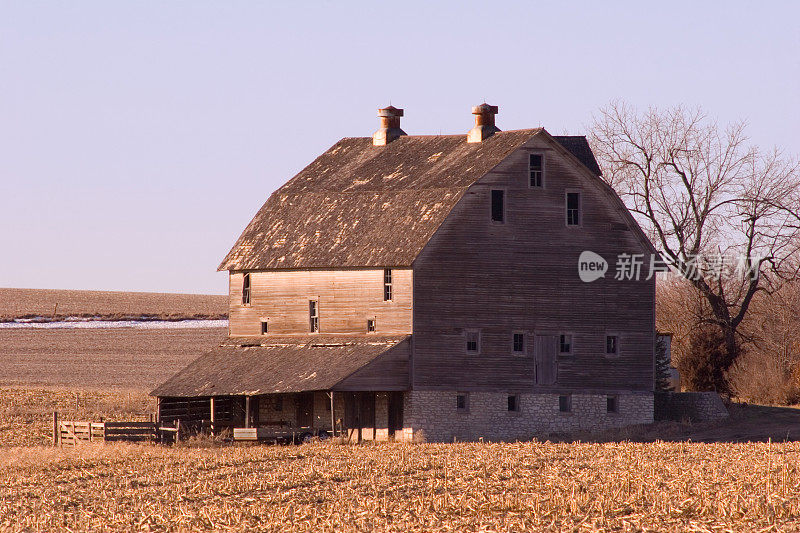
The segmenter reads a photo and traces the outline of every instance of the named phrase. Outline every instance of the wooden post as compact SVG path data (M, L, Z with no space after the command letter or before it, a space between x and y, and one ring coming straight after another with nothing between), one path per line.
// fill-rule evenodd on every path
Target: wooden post
M60 431L58 417L58 412L54 410L53 415L53 422L52 445L57 447L59 443L59 435Z
M175 421L176 432L175 433L175 444L179 444L181 437L181 423L180 419L179 419Z
M210 399L210 423L211 435L214 436L215 432L215 400L213 396Z
M249 429L250 425L250 421L251 401L251 397L246 395L245 400L245 416L244 427Z
M332 389L329 394L330 395L331 419L331 432L332 438L336 436L335 418L334 407L334 393Z

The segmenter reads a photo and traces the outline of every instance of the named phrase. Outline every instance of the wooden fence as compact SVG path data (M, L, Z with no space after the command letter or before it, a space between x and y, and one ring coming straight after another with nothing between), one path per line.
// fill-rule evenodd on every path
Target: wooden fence
M175 428L159 428L159 423L143 421L96 422L82 421L62 421L58 419L58 413L53 413L53 445L72 447L83 443L98 442L159 442L163 440L162 435L167 432L171 440L178 436L177 423Z

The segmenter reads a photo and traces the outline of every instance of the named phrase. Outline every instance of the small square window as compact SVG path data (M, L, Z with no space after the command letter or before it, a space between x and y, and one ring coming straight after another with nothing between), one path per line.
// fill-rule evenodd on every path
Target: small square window
M468 353L478 353L480 349L480 333L477 331L467 331L465 335L466 337L466 344L465 348Z
M456 399L456 407L457 411L467 411L469 407L468 395L464 393L460 394L457 394Z
M519 395L508 395L507 400L507 410L510 412L518 412L520 409L520 399Z
M544 159L542 154L530 154L529 159L529 187L543 187Z
M619 351L619 344L617 335L606 335L606 355L618 355Z
M562 355L568 355L572 354L572 334L561 334L559 337L559 353Z
M525 337L524 333L513 333L513 351L516 353L523 353L525 350Z
M376 331L376 320L374 319L368 319L367 322L367 332L371 333Z
M617 413L618 411L618 398L615 396L608 396L607 399L607 412L610 413Z
M571 396L567 395L560 395L559 398L559 412L571 412Z
M265 335L269 333L268 321L262 319L261 324L261 335Z

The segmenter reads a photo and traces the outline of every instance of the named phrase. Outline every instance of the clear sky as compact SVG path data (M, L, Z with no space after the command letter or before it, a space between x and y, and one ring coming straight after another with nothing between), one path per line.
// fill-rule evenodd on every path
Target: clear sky
M800 154L800 2L394 2L390 3L300 2L49 2L0 0L0 287L20 287L226 293L226 276L214 270L249 220L272 191L343 136L369 136L377 127L376 109L389 103L406 110L402 125L408 134L467 133L473 122L469 107L485 100L500 107L498 125L502 130L543 126L553 133L584 133L596 109L617 97L639 106L700 105L723 122L746 118L753 141L767 147L778 145L791 154Z

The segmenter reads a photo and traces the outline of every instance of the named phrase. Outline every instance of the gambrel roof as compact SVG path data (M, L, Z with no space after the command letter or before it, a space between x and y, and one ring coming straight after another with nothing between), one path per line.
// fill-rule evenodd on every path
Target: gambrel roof
M373 146L372 138L343 138L269 197L219 266L219 270L249 270L287 268L321 268L410 266L468 188L531 138L545 130L533 129L499 132L480 143L468 143L465 135L403 136L384 146ZM553 137L597 176L599 170L585 137Z

